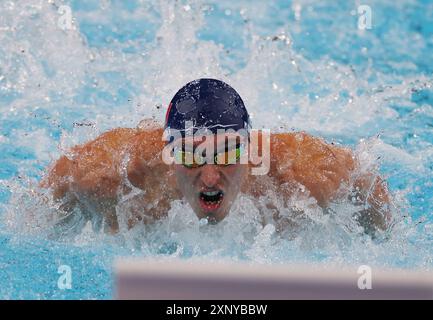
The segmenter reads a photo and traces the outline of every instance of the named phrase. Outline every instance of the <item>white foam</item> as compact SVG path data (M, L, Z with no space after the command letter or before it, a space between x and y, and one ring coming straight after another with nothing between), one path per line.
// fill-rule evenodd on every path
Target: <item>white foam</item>
M234 64L229 71L223 64L228 55L221 44L198 39L197 34L205 24L205 13L210 7L202 1L190 1L188 11L181 2L152 1L146 4L160 14L161 20L157 21L145 6L130 13L109 2L104 2L100 10L72 12L75 18L102 24L111 24L114 11L119 19L149 19L149 23L160 23L154 42L145 44L139 39L125 42L115 41L101 48L90 47L77 25L75 29L64 31L57 27L59 1L54 5L44 1L27 0L16 2L1 2L0 37L0 85L3 91L18 93L18 97L2 115L2 119L18 119L19 115L31 112L37 105L55 120L69 125L76 120L62 118L66 111L75 113L75 117L91 122L91 126L71 126L73 130L64 130L60 144L62 153L72 146L90 139L107 129L120 126L134 127L144 118L152 118L162 123L169 100L184 83L199 77L221 78L234 86L242 96L252 116L254 126L286 131L291 129L304 130L327 136L350 136L356 141L360 137L373 136L378 133L373 124L380 126L387 121L394 122L399 117L390 102L399 101L409 108L417 107L411 100L411 90L431 83L431 79L422 75L401 77L383 74L369 67L361 73L328 57L311 61L293 49L293 36L299 25L286 25L277 30L265 29L265 23L252 19L267 8L264 2L257 3L224 1L217 4L247 19L241 41L245 42L242 54L245 64ZM289 200L291 206L305 212L300 221L306 225L295 232L276 234L272 224L261 225L258 205L246 196L240 196L227 219L217 226L202 225L186 203L174 202L167 218L153 227L138 227L128 231L121 218L121 233L116 239L120 245L147 255L165 254L184 257L198 256L253 260L259 262L304 261L321 259L334 262L357 261L373 261L378 264L399 263L401 251L411 257L405 260L409 265L431 266L429 239L417 233L410 219L401 219L392 232L391 240L379 244L364 236L350 218L354 208L350 203L335 203L333 219L320 213L310 200L299 196ZM9 180L3 183L14 193L6 208L5 221L10 228L32 234L42 233L54 223L48 219L55 217L58 209L52 202L42 202L29 191L31 187ZM371 139L358 145L356 153L366 168L375 169L380 155L383 163L397 163L400 167L420 174L425 171L433 148L411 153L377 139ZM19 128L13 133L19 136L28 135L17 144L32 149L38 160L48 164L49 156L58 155L57 142L43 129ZM77 245L99 243L103 237L88 226L74 240ZM395 203L406 214L405 190L395 193ZM130 91L130 100L126 101L118 98L118 90L124 83ZM300 20L312 2L300 1ZM83 91L90 88L92 97L82 102ZM19 164L30 168L35 162L24 160ZM12 143L11 138L0 137L0 143ZM38 223L28 223L27 215L33 216ZM112 95L114 102L107 99L97 93ZM407 41L396 35L401 41L403 51ZM425 106L422 112L431 113L431 109ZM414 244L407 240L416 237ZM348 98L340 95L343 90ZM405 68L414 68L410 63ZM424 45L417 41L417 47ZM285 213L287 208L279 207Z

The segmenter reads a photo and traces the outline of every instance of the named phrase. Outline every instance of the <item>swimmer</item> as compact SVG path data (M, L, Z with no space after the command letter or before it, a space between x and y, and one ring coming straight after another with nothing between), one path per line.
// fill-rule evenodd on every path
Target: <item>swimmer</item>
M327 143L304 132L274 133L269 136L269 166L265 174L250 174L255 164L241 161L253 139L249 115L239 94L229 84L213 79L200 79L188 83L177 92L170 103L166 115L165 127L159 126L151 121L144 121L136 128L118 128L102 134L92 141L73 147L68 156L64 155L53 164L41 182L41 188L51 188L55 200L61 202L61 210L70 211L78 206L83 213L90 212L103 216L105 231L112 233L119 232L119 218L115 207L128 204L127 226L131 228L138 223L150 223L167 215L173 200L185 198L199 219L205 218L211 223L217 223L227 216L234 201L241 192L255 199L259 199L274 191L286 206L294 194L302 194L314 200L315 204L326 212L332 202L350 197L359 210L353 214L367 233L387 229L391 221L389 206L390 200L386 184L376 173L357 175L359 164L349 149ZM274 218L279 218L278 205L269 200L265 207L274 212ZM264 132L257 132L258 150L264 149ZM164 153L167 149L174 162L163 161ZM280 223L276 230L288 228L290 224ZM195 134L202 129L198 141ZM241 131L246 134L240 135L232 134ZM232 129L230 134L223 130ZM234 137L234 143L227 143Z

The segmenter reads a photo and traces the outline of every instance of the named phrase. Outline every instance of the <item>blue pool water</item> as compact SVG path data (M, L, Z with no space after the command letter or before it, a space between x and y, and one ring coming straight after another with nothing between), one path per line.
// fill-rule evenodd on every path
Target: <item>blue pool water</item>
M209 259L227 258L262 263L313 262L380 266L432 270L433 263L433 2L428 0L368 1L372 13L371 29L358 29L358 1L243 1L72 0L68 1L19 0L0 1L0 299L59 298L111 298L113 289L111 264L115 257L168 255L187 259L194 256ZM116 236L107 236L86 225L78 235L52 240L49 236L50 216L56 213L55 205L45 203L33 193L47 165L72 145L89 140L107 129L122 126L133 127L143 118L152 117L162 122L167 103L178 88L188 81L204 76L222 78L232 84L240 93L252 114L253 126L282 130L302 130L351 147L367 169L377 167L387 180L394 199L396 223L385 241L372 240L344 222L349 213L347 204L334 205L335 218L318 220L290 240L275 234L272 226L262 227L256 223L257 209L247 197L240 196L225 224L211 229L201 225L184 202L175 202L167 219L156 226L122 232ZM58 267L67 264L72 272L72 289L60 289ZM62 29L58 22L66 16L59 9L63 4L71 8L72 28ZM307 210L308 200L295 198L294 205Z

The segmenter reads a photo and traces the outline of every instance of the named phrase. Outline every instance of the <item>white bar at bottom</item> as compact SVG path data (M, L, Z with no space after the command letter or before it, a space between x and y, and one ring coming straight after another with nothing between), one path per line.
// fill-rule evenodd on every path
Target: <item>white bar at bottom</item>
M361 288L369 285L364 281L368 275L362 268L359 274L358 266L341 268L321 265L308 266L300 265L256 265L243 263L221 262L205 262L192 259L188 260L169 259L147 260L126 259L117 261L115 265L116 288L115 297L119 299L168 300L275 300L300 299L433 299L433 273L424 271L390 270L371 268L371 289L360 289L358 282L361 282Z

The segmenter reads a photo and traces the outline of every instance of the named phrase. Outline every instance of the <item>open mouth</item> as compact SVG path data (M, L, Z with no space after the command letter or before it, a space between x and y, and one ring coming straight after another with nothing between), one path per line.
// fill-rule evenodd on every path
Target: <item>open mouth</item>
M213 211L219 208L223 199L224 195L224 193L220 190L215 190L211 191L204 191L200 192L199 199L200 197L200 204L202 208L206 211Z

